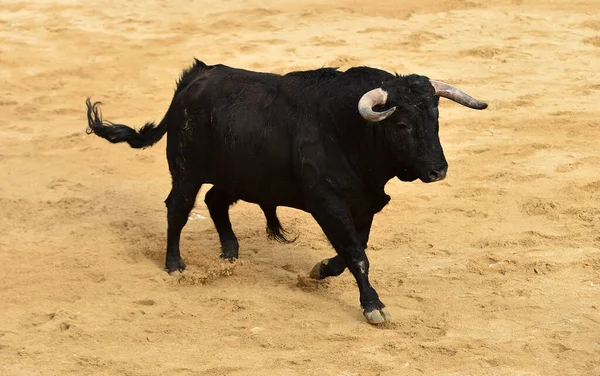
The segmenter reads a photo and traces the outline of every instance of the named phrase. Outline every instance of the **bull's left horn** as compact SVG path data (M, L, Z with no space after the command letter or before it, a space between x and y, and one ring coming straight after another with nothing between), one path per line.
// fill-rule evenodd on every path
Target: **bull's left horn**
M358 106L359 112L364 119L370 122L376 122L381 121L385 119L391 115L396 109L396 107L393 107L385 111L379 112L373 111L373 107L377 105L384 105L387 101L388 93L384 90L380 88L376 88L364 94L359 101Z
M476 100L466 93L455 87L449 84L439 81L434 80L430 80L431 83L435 90L435 94L441 97L444 97L456 102L467 107L475 109L482 110L488 107L487 103Z

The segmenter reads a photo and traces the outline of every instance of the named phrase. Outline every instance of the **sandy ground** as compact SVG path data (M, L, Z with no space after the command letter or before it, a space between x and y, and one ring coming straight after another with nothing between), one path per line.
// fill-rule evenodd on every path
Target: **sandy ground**
M326 4L307 1L187 1L121 2L109 0L91 1L2 1L0 22L0 375L600 375L600 104L600 2L592 1L421 0L414 3L385 0L376 3L342 0ZM393 324L380 329L366 323L359 308L357 290L350 273L317 284L305 280L314 263L334 253L309 215L290 209L279 209L284 226L300 237L294 245L269 242L264 235L265 220L256 206L241 202L230 211L241 245L241 262L229 266L218 260L219 242L203 203L204 187L191 220L184 230L182 247L189 270L178 279L163 272L166 214L163 202L171 188L163 141L143 152L85 135L85 97L103 101L105 118L135 126L163 117L171 98L178 74L195 56L207 62L280 73L296 69L365 64L403 73L419 73L449 81L491 105L480 113L443 100L441 106L441 137L450 166L447 181L436 184L390 182L387 189L393 201L376 217L368 253L372 264L372 280L393 315Z

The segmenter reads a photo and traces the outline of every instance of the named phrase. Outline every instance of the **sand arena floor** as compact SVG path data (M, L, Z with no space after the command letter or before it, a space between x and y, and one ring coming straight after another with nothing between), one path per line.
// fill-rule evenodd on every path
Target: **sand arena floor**
M2 1L0 20L0 375L600 375L600 105L600 2L592 1L455 0L407 2L384 0L374 3L347 0L325 3L306 1L155 1L131 3L108 0L92 1ZM135 150L86 135L85 97L103 101L105 118L137 127L164 116L178 75L194 56L209 63L280 73L298 69L365 64L402 73L418 73L450 82L491 104L487 111L475 111L441 100L441 138L450 166L448 178L439 184L389 182L387 189L393 200L375 220L368 252L373 283L392 313L394 322L383 329L366 324L359 308L357 290L350 273L316 284L304 280L314 263L334 253L314 221L307 214L287 208L278 210L284 226L300 237L294 245L269 242L264 235L264 220L257 206L241 202L230 211L241 246L241 261L231 266L218 261L218 239L202 199L208 187L200 192L194 218L184 229L182 248L189 269L178 279L162 271L166 226L164 201L170 189L164 139L149 150Z

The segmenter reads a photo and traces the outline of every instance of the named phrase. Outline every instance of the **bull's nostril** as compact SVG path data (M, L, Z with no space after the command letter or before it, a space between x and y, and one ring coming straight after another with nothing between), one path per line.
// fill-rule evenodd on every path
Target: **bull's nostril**
M435 181L439 181L444 179L446 175L447 169L445 168L438 170L431 170L428 174L429 179L433 182Z
M436 170L433 170L428 173L428 177L432 180L435 180L439 178L441 174L440 172Z

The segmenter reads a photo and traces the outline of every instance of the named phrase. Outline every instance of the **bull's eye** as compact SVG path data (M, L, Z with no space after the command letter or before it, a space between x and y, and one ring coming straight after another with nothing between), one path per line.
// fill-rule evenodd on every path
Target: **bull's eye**
M404 122L400 122L396 124L398 128L404 131L410 131L412 130L412 126L408 123Z

